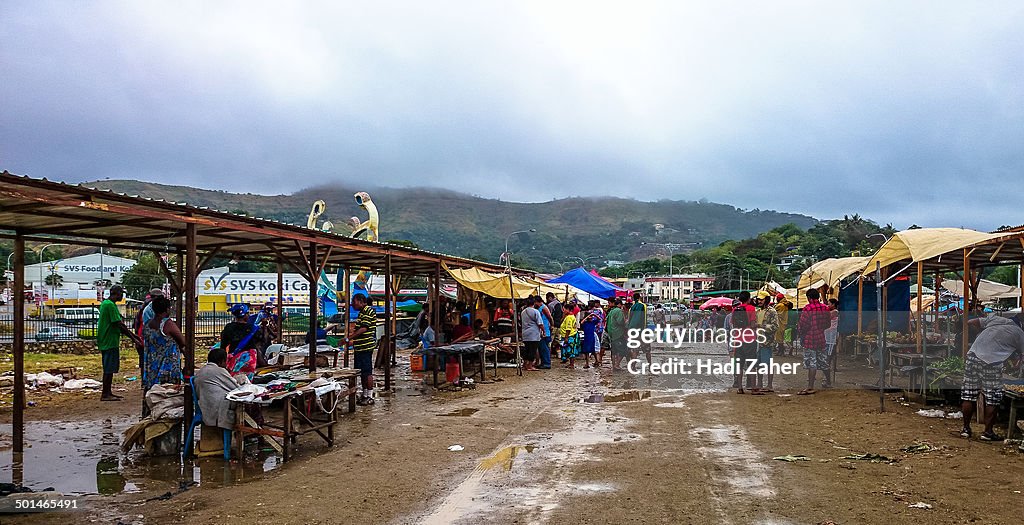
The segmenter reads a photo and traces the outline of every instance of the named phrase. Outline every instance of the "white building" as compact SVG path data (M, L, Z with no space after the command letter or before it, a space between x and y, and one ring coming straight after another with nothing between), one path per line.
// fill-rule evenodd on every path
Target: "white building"
M669 276L651 276L643 279L643 287L650 299L671 302L692 301L694 293L702 292L713 288L715 278L704 274L676 274Z
M98 280L107 279L114 283L119 283L125 271L137 264L135 260L104 254L91 254L33 264L25 266L25 282L37 284L45 282L47 276L51 274L59 275L64 284L77 284L90 286Z

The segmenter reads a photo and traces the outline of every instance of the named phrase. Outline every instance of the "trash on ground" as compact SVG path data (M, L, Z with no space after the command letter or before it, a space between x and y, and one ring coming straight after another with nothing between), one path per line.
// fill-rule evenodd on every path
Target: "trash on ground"
M101 387L102 383L93 379L86 378L84 379L74 379L66 381L62 384L62 389L65 390L97 389Z
M897 460L879 454L869 453L865 453L863 454L854 454L841 457L841 459L864 461L869 461L873 463L893 463Z
M904 447L899 450L910 453L915 453L928 452L938 450L938 448L926 443L917 443Z
M810 461L809 457L802 455L784 455L771 458L774 460L789 462L806 461Z
M940 409L930 409L932 410L925 409L921 409L916 412L916 414L926 417L937 418L945 418L946 414L944 410Z
M450 451L463 451L464 447L462 445L454 444L448 447L449 452Z
M922 502L916 502L918 503L909 504L907 508L926 509L932 509L932 505Z

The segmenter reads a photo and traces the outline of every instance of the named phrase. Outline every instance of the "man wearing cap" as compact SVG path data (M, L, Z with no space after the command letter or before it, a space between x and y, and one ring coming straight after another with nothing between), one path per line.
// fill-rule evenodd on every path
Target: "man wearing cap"
M779 292L776 296L776 303L774 308L777 314L778 326L774 334L772 334L776 349L776 355L781 356L785 354L785 334L788 323L788 319L790 314L788 302L785 299L785 295Z
M122 334L130 338L140 353L142 345L140 338L125 325L116 304L124 298L123 288L118 284L110 288L108 297L100 304L98 322L96 332L96 342L101 355L103 369L101 401L117 401L123 398L112 393L112 387L113 375L119 371L120 351L120 338Z

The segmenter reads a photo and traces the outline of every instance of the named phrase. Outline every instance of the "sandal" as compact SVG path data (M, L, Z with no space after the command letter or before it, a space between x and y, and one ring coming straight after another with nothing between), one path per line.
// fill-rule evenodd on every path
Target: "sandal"
M812 395L816 393L816 391L812 389L804 389L797 393L797 395L802 395L800 396L807 395Z

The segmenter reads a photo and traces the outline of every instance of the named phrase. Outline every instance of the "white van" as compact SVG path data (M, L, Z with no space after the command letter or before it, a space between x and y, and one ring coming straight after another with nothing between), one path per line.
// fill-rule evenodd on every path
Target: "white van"
M97 321L99 317L99 309L96 307L89 306L85 307L60 307L56 309L55 320L61 322L71 324L84 324L93 323Z

